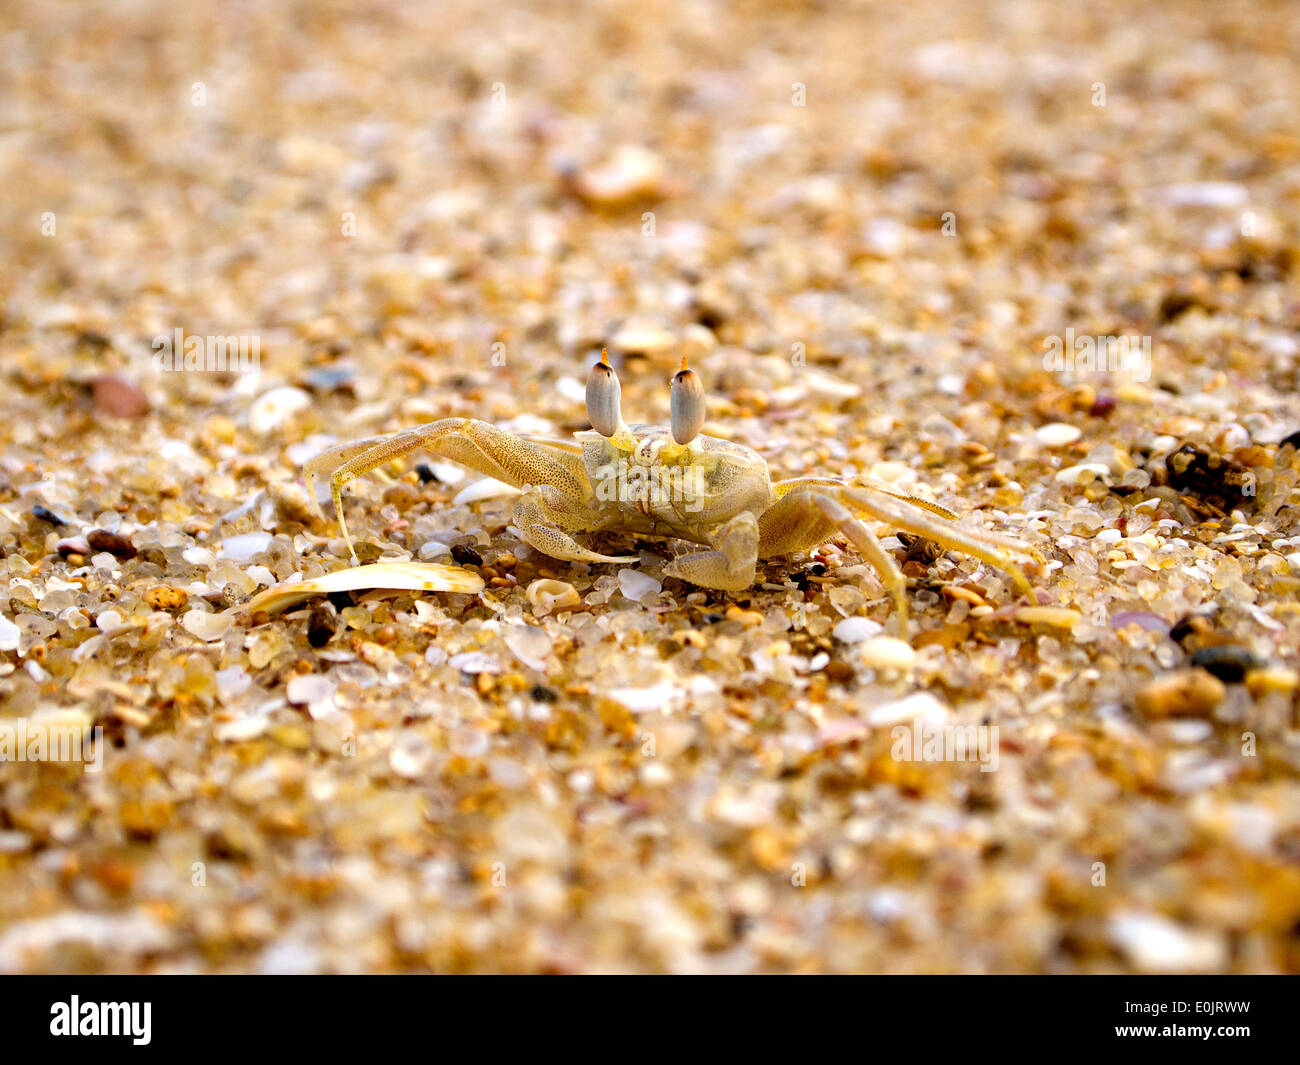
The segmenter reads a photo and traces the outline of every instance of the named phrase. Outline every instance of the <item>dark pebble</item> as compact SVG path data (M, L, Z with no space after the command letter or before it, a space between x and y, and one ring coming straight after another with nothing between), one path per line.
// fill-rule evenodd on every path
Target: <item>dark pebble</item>
M480 566L484 563L481 556L477 551L463 545L453 545L451 548L451 554L455 562L461 565L469 565Z
M343 591L330 593L327 596L327 600L339 611L347 608L353 606L355 601L351 592Z
M1169 635L1170 639L1187 649L1186 644L1193 636L1204 636L1213 632L1212 613L1194 613L1185 616L1179 620L1170 628Z
M424 462L416 466L416 472L422 484L434 483L438 481L438 477L430 466Z
M1098 394L1091 407L1089 412L1091 416L1101 418L1108 417L1113 411L1117 404L1117 397L1111 394L1105 393Z
M1297 430L1283 439L1278 447L1290 445L1300 451L1300 430Z
M97 552L106 552L119 558L128 559L135 557L137 550L128 538L100 529L96 529L87 534L86 539L91 549Z
M334 635L335 631L334 615L322 608L316 608L310 614L307 626L307 638L310 645L314 648L324 647Z
M1189 443L1182 446L1165 459L1169 485L1182 492L1211 499L1219 499L1231 504L1253 500L1258 482L1252 471L1227 457Z
M56 514L41 504L36 504L33 508L32 513L35 518L60 528L68 523Z
M1222 682L1232 684L1242 683L1247 673L1264 665L1262 661L1242 647L1231 645L1218 645L1201 648L1190 656L1190 665L1206 670Z
M532 699L537 702L548 703L554 703L557 699L557 694L549 688L541 685L537 685L532 688L530 694Z
M111 416L121 418L140 418L149 411L149 401L143 392L135 383L124 377L117 375L103 375L93 379L91 383L93 401L96 408L102 412Z

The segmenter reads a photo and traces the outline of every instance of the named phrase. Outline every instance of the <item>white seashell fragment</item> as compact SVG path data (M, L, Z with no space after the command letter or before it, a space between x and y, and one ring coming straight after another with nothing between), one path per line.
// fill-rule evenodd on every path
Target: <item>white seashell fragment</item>
M335 685L328 677L318 674L306 674L293 677L286 686L286 694L290 703L297 705L306 705L310 716L315 720L329 715L335 708Z
M861 643L878 635L883 631L883 626L879 623L864 617L850 617L842 620L835 625L833 632L834 638L846 644L854 644Z
M475 482L460 491L453 499L453 503L458 505L506 496L516 496L521 494L520 489L493 478L487 477Z
M252 557L267 550L272 540L272 534L265 532L256 532L229 537L222 542L218 552L219 557L243 563L250 561Z
M658 594L662 588L661 583L652 577L633 569L622 569L617 575L621 592L627 598L634 601L639 601L650 594Z
M670 683L664 682L645 688L627 688L611 690L605 693L609 699L621 705L632 713L641 713L664 708L682 695L680 688Z
M506 644L519 660L531 668L543 672L546 666L546 658L553 646L552 638L545 630L539 627L520 624L508 626L504 639Z
M290 415L309 406L312 401L311 396L303 390L291 387L281 387L270 390L256 399L249 408L248 422L250 430L257 434L265 434L277 428L287 420Z
M1056 475L1055 479L1057 483L1073 485L1088 484L1095 480L1104 480L1109 476L1110 470L1104 463L1084 463L1060 470Z
M885 636L877 636L862 644L860 651L860 660L869 668L883 670L904 670L909 668L915 663L916 653L910 645L901 639Z
M12 651L18 648L20 640L20 631L14 623L5 617L0 617L0 651Z
M573 585L553 579L538 579L529 585L526 594L534 609L534 615L543 616L554 611L567 610L580 605L582 601Z
M477 594L486 587L481 577L460 567L436 563L398 562L380 562L367 565L342 569L311 580L290 579L253 597L245 606L249 612L276 613L313 597L344 591L393 590L432 591Z
M482 652L467 652L450 657L448 664L452 667L466 674L475 675L483 673L492 674L498 674L502 672L501 664L495 656Z
M1045 425L1036 430L1035 436L1039 443L1047 447L1063 447L1078 441L1082 436L1082 430L1077 426L1066 423L1057 422Z
M216 613L200 610L191 610L182 617L181 624L189 632L200 639L210 642L220 639L229 630L233 623L233 615L226 612Z
M927 692L919 692L901 699L873 707L866 715L866 720L870 725L878 727L907 723L916 720L931 724L944 724L949 720L950 714L949 709L934 696Z

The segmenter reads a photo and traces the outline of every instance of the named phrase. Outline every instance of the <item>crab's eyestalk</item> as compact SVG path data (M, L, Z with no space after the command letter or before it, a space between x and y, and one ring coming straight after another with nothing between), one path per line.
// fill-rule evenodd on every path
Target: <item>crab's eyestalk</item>
M678 445L688 445L700 434L705 421L706 405L703 385L699 376L687 366L687 358L683 356L680 370L672 379L670 391L670 417L672 437Z
M623 426L621 411L621 386L613 368L609 363L606 350L602 348L601 360L593 365L586 387L586 405L588 417L594 430L606 438L612 438Z

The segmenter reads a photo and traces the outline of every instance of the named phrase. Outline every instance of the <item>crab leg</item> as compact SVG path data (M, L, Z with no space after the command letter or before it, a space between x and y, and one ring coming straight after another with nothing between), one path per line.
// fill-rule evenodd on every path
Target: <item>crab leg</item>
M848 486L841 488L839 495L848 503L871 517L896 529L928 539L949 550L956 550L972 556L1008 574L1023 594L1033 598L1033 588L1018 564L1011 558L1010 551L1029 552L1015 544L987 532L977 535L963 527L935 520L911 507L902 506L887 496Z
M840 501L822 493L809 493L808 497L827 519L832 522L861 553L877 572L894 602L900 633L906 634L908 627L908 606L906 594L906 579L893 558L883 547L874 533L848 510Z
M488 423L472 419L448 418L389 435L335 446L310 459L304 467L308 490L313 499L315 477L329 473L331 492L343 536L354 564L359 563L347 528L342 503L342 488L352 480L405 455L421 449L517 487L533 484L551 485L564 495L580 502L590 495L590 486L568 454L550 453L543 446L525 441Z

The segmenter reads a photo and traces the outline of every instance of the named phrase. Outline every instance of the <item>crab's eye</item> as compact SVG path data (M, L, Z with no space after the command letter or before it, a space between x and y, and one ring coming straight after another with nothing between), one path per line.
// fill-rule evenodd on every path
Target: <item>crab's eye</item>
M699 435L705 420L705 397L703 385L698 375L687 366L687 358L683 357L680 371L672 379L670 391L670 416L672 437L680 445L687 445Z
M608 438L614 436L622 424L621 407L621 387L615 372L609 363L606 351L602 349L601 360L593 365L586 387L586 405L589 420L594 430Z

